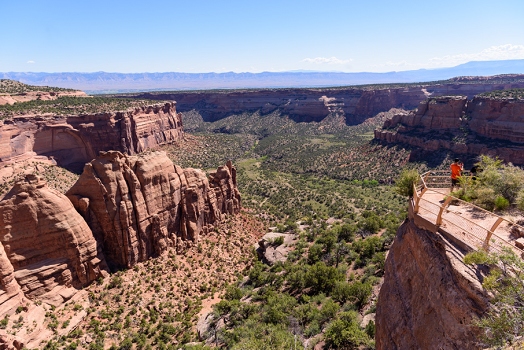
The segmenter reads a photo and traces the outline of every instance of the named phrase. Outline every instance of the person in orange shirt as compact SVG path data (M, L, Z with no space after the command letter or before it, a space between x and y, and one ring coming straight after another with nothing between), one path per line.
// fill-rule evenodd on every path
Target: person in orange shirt
M461 176L463 169L463 163L457 158L455 158L453 163L452 163L450 167L451 171L451 191L453 191L455 186L459 187L459 177Z

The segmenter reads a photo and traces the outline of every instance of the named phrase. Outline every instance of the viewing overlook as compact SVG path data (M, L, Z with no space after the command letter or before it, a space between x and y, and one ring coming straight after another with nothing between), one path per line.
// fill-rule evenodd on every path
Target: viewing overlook
M449 179L449 171L433 170L420 174L418 183L414 184L413 195L409 202L409 215L414 221L417 226L435 233L441 233L461 248L467 251L483 249L489 252L498 253L502 252L505 247L512 249L517 255L523 257L524 251L524 228L518 223L522 221L515 222L460 199L450 194Z

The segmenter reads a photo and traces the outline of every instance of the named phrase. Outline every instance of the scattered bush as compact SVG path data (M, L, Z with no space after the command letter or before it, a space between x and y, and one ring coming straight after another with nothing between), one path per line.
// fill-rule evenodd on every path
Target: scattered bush
M474 323L483 330L483 341L491 347L503 347L507 344L512 343L515 338L524 336L524 324L522 321L524 317L524 285L522 282L524 279L524 260L517 256L507 247L504 252L500 254L488 254L482 251L474 252L466 255L464 261L469 264L489 264L491 267L489 275L485 277L482 284L485 289L492 293L493 297L490 301L491 306L486 314Z
M338 318L329 324L326 330L325 335L327 345L332 348L339 348L343 349L358 348L363 345L370 345L370 340L367 334L362 330L360 328L357 321L357 314L353 311L348 311L340 314Z
M408 170L403 170L400 175L395 182L395 187L398 194L405 196L412 197L414 193L413 192L413 185L417 183L419 179L419 175L417 169L410 169Z
M510 203L509 202L507 199L500 195L496 197L494 202L496 210L504 210L508 208Z

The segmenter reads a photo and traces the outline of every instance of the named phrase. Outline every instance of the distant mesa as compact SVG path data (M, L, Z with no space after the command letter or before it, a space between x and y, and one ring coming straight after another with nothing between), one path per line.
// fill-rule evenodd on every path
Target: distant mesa
M455 95L466 96L470 99L479 94L495 90L524 88L524 75L501 75L486 77L458 77L446 81L406 84L390 84L353 87L285 89L234 90L216 91L162 92L129 93L124 96L128 97L155 100L177 100L177 110L181 112L196 110L206 122L212 122L236 114L259 111L263 114L268 114L277 110L297 122L320 122L331 113L345 116L346 124L351 125L359 124L378 113L387 111L392 108L413 109L419 107L419 102L425 100L429 97Z
M153 73L112 73L104 72L82 73L63 72L59 73L10 72L0 73L0 78L16 80L27 84L38 85L49 85L82 90L91 93L108 93L153 90L186 90L264 88L273 88L326 87L371 84L398 83L407 83L443 80L458 76L487 76L503 74L524 74L524 60L503 60L501 61L488 61L470 62L449 68L429 69L380 73L359 72L355 73L327 72L286 72L236 73L232 72L220 73L185 73L175 72Z

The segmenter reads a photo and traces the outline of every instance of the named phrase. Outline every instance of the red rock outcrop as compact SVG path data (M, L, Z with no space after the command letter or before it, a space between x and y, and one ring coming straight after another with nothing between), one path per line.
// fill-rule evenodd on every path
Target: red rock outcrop
M27 175L23 181L18 182L0 203L0 283L2 287L0 293L0 314L7 312L22 301L22 296L33 300L37 298L53 304L60 303L72 296L75 292L70 288L79 288L88 284L100 276L107 270L107 266L89 227L65 196L57 191L47 187L46 182L36 175Z
M449 150L457 154L468 154L475 155L486 154L499 157L507 161L517 164L524 164L524 106L524 100L504 99L497 99L482 97L476 97L469 101L466 97L448 97L434 98L421 102L418 109L410 113L399 114L390 119L385 121L383 128L375 131L375 139L388 143L399 143L411 145L427 151L436 151L440 149Z
M376 349L478 349L480 344L477 344L478 330L471 325L472 321L484 313L489 305L489 301L477 275L476 269L463 263L463 253L440 235L419 228L411 221L406 221L398 230L397 235L386 259L384 282L381 288L377 304L376 319Z
M85 165L84 171L77 182L67 193L69 199L86 220L97 238L103 245L104 255L112 268L129 267L152 256L160 255L169 246L183 245L198 240L200 234L212 229L214 224L222 220L224 215L238 213L240 209L240 195L236 186L236 172L231 163L219 168L207 178L204 172L194 169L183 169L173 164L163 151L135 156L127 156L117 151L101 152L100 156Z
M132 155L178 140L183 134L181 115L176 112L175 103L162 104L136 108L123 112L116 112L66 117L56 116L29 116L0 121L0 166L5 163L33 157L34 155L52 157L62 166L77 164L81 166L85 163L96 157L99 151L116 150Z

